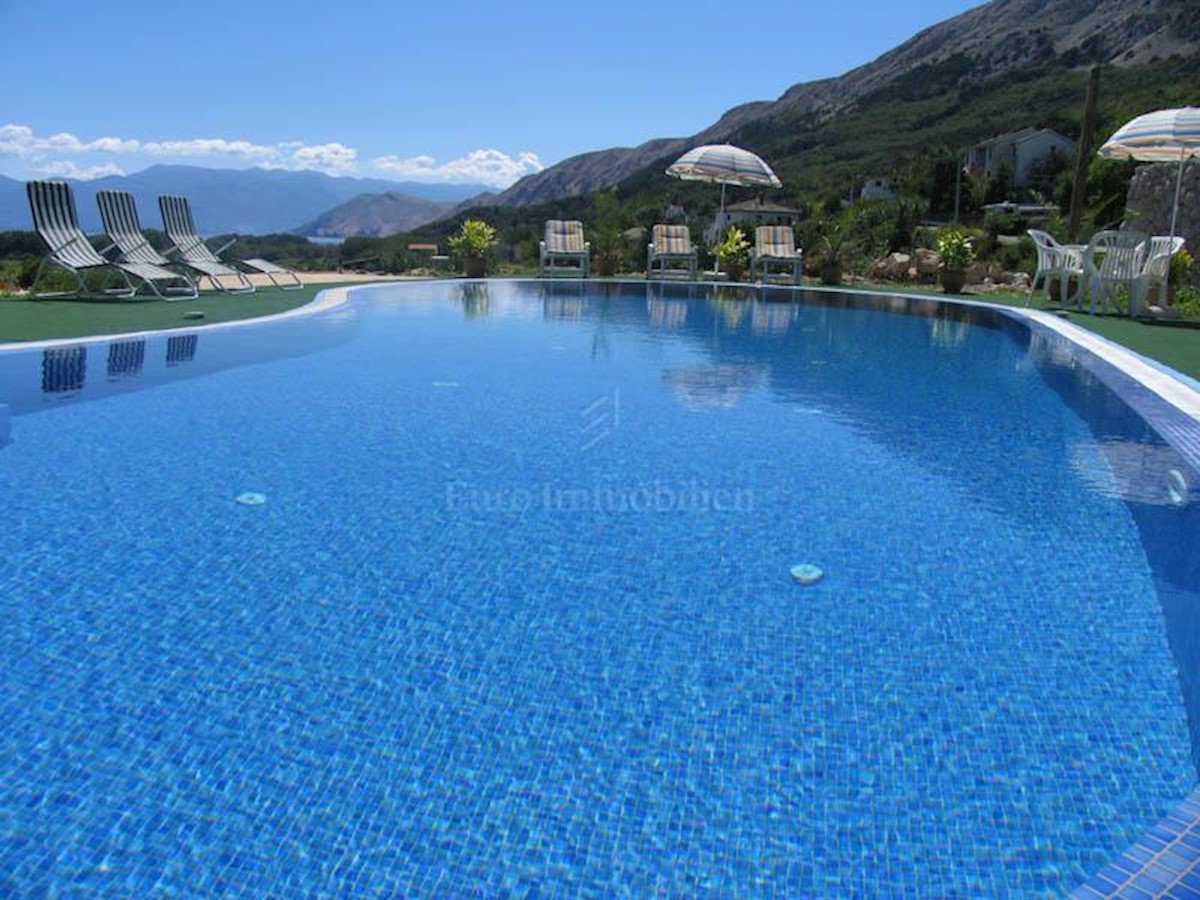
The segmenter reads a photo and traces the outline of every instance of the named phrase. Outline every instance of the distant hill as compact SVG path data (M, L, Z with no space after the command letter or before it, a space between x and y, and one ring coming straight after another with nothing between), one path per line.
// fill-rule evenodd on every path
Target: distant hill
M383 237L415 228L450 214L458 205L454 202L436 201L419 198L395 191L389 191L381 194L361 194L321 215L314 220L296 229L296 233L317 237L350 237L354 236Z
M0 230L30 230L31 226L24 184L25 183L0 175Z
M101 189L127 190L134 195L144 227L161 227L157 203L159 194L174 193L189 197L198 228L205 234L232 233L257 234L291 231L363 193L402 193L410 196L418 207L433 202L452 205L487 189L481 184L433 184L329 176L318 172L256 169L214 169L191 166L160 165L129 175L72 182L82 226L88 231L98 231L101 225L94 195ZM0 230L31 228L23 183L0 177Z
M1192 0L994 0L923 31L877 59L838 77L794 85L775 101L749 103L727 111L710 127L690 137L653 139L633 148L615 148L578 155L524 178L489 201L491 205L514 206L543 203L613 185L697 145L737 139L752 150L766 149L747 140L780 133L782 127L812 127L852 110L863 98L877 98L892 85L931 69L940 74L954 67L959 71L953 86L961 93L982 82L1054 61L1068 68L1103 62L1122 67L1138 66L1173 55L1194 56L1200 49L1200 21ZM1039 109L1013 110L1036 118Z

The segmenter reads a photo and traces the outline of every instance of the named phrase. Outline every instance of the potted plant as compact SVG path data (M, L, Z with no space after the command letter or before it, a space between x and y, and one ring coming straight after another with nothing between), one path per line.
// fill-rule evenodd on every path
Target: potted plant
M464 274L471 278L479 278L486 274L488 260L498 234L494 228L482 220L469 219L464 221L458 233L450 237L447 242L449 249L462 260Z
M625 239L622 231L618 204L615 189L606 191L597 190L594 196L594 205L596 216L595 225L592 231L592 247L595 252L594 263L596 274L602 277L610 277L615 274L625 254Z
M952 227L942 231L937 240L937 250L940 262L940 274L943 291L947 293L960 293L965 285L967 268L976 258L971 238L960 229Z
M745 274L749 258L750 245L744 232L737 226L731 226L714 249L714 253L719 263L724 269L730 281L741 281Z
M819 247L814 255L818 265L818 274L822 284L832 286L841 284L845 264L854 248L853 236L854 216L852 210L845 210L840 214L826 216L817 220L815 226Z

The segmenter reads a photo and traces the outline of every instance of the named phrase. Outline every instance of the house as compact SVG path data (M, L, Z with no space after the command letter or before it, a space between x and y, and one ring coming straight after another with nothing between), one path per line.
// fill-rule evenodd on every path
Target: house
M895 194L891 187L889 178L884 177L874 177L866 180L860 191L860 200L890 200L895 199Z
M1033 167L1056 156L1069 160L1076 154L1076 143L1051 129L1027 128L994 137L975 146L968 154L966 168L969 175L986 174L994 177L1006 163L1013 175L1013 187L1021 188L1030 186Z
M730 226L736 224L753 239L753 232L756 227L762 225L786 225L794 227L800 216L800 211L786 206L765 201L760 197L727 206L723 213L718 213L713 223L704 231L705 244L714 245Z

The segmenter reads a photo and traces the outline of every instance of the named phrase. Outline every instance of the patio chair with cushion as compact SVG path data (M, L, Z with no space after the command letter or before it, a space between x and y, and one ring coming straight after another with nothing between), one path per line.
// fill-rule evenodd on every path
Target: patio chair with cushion
M655 266L658 265L658 277L665 277L670 272L683 274L683 269L668 269L668 263L682 262L687 265L686 273L689 280L696 281L697 263L697 252L692 244L689 230L686 225L670 225L656 224L652 230L652 239L648 246L647 279L655 277Z
M114 297L131 297L139 290L130 277L148 286L155 295L165 299L163 291L172 289L161 285L176 285L179 291L185 290L177 284L182 281L194 298L196 289L187 278L151 262L108 260L96 250L79 227L77 211L70 186L65 182L35 181L26 184L34 228L49 250L40 265L30 292L37 299L76 296L89 290L83 274L95 271L113 271L121 277L123 286L103 289L98 293ZM38 293L36 289L49 264L71 273L76 282L75 290Z
M566 272L579 275L584 278L588 277L590 264L590 244L584 240L583 226L581 222L572 220L548 220L545 224L545 239L539 243L539 276L544 277L548 274L556 274ZM559 266L563 262L577 262L578 266Z
M793 229L789 226L757 226L755 233L755 246L751 253L751 272L764 281L768 279L770 266L782 266L790 269L790 276L793 284L802 283L802 251L796 247Z
M142 232L133 196L129 193L118 191L100 191L96 196L105 233L111 243L105 252L113 248L119 253L118 260L125 263L142 263L166 268L172 264L151 245ZM160 296L169 300L194 299L199 295L195 284L184 275L180 274L176 277L186 285L166 289L168 293L182 295L175 297Z
M235 237L213 252L197 234L187 197L164 194L158 198L165 230L182 264L210 280L218 289L232 293L243 293L253 290L253 286L242 271L227 264L220 259L220 254L237 241ZM266 275L275 286L285 290L295 290L304 287L296 272L263 259L255 258L236 261L241 265ZM220 279L236 279L238 287L227 287ZM280 283L281 277L291 283Z
M1060 244L1055 238L1045 231L1030 228L1027 232L1033 241L1037 252L1037 267L1030 286L1030 297L1041 282L1049 289L1049 278L1056 277L1059 282L1059 295L1060 304L1066 307L1072 298L1079 303L1083 288L1083 249L1077 246ZM1077 289L1074 295L1068 297L1069 283L1072 276L1076 279Z

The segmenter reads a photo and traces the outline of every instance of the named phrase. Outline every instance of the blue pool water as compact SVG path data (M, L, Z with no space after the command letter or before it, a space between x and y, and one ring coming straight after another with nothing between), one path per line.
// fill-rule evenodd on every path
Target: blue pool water
M303 321L0 357L0 489L5 509L0 537L0 893L123 896L232 894L872 896L1006 896L1069 891L1195 786L1189 719L1196 658L1193 473L1182 456L1056 340L994 314L897 315L879 301L824 295L799 304L663 288L498 283L409 285L361 292L349 308ZM820 565L824 579L802 587L788 573L799 562Z

